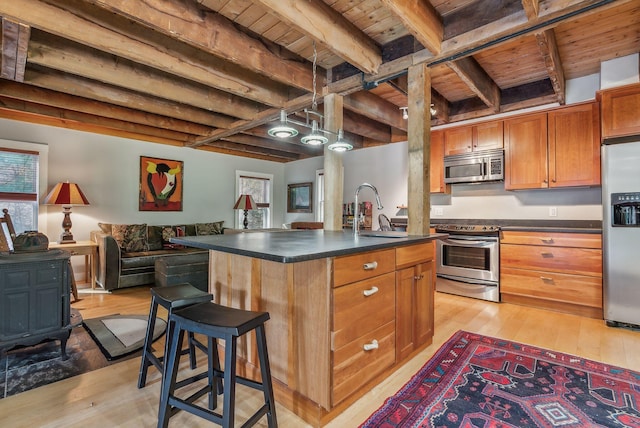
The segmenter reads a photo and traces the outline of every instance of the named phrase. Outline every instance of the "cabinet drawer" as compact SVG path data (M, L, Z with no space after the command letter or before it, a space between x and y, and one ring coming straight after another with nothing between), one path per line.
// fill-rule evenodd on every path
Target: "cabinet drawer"
M602 279L597 277L570 275L539 271L508 268L501 268L500 285L502 293L521 295L593 307L602 308Z
M387 274L334 289L333 341L331 349L337 349L389 322L393 322L395 318L395 272Z
M375 251L334 258L334 287L336 287L390 272L395 271L395 249Z
M337 404L353 393L357 391L381 372L395 364L395 322L390 322L338 349L333 354L333 405ZM378 348L369 350L364 349L365 344L372 344L375 339Z
M500 247L500 258L501 268L516 268L549 271L569 274L588 275L602 278L602 251L598 249L539 246L502 244Z
M396 266L401 267L413 265L434 259L434 247L433 242L426 243L396 248Z
M503 231L501 234L501 244L539 245L544 246L572 247L602 249L602 239L601 234L562 233L527 232L519 231Z

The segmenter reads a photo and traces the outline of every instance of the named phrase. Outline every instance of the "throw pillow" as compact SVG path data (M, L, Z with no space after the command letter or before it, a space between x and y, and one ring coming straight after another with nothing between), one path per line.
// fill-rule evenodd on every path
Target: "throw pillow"
M170 242L170 239L174 237L186 236L185 226L164 226L162 229L162 247L166 249L171 249L184 248L184 246L176 244Z
M222 234L223 225L224 221L217 221L219 222L205 223L196 223L195 228L196 226L196 236L212 235L217 234Z
M149 251L160 250L163 248L162 232L164 226L147 226L147 242Z
M112 224L108 223L100 223L99 221L98 225L102 232L111 235L112 233Z
M118 244L121 250L125 252L138 252L147 250L147 224L133 224L129 225L125 224L114 224L112 227L112 235Z

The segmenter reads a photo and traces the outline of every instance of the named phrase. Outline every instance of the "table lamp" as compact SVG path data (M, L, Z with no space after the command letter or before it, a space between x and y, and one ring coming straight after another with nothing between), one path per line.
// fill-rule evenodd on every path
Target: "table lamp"
M59 243L62 244L71 244L76 242L70 230L72 225L70 217L71 211L71 206L76 205L90 205L89 202L78 185L67 181L58 183L54 187L44 199L44 204L49 205L62 205L64 217L62 222L63 232L61 235Z
M244 222L243 220L244 229L248 229L248 220L247 218L248 210L252 210L257 209L257 205L253 199L251 195L245 194L240 195L233 208L235 210L244 210Z

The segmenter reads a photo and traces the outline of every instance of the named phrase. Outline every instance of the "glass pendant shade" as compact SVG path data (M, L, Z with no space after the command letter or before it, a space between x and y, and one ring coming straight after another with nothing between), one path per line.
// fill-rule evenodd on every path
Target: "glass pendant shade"
M338 132L338 136L336 142L329 145L327 149L338 152L342 152L349 151L353 149L353 145L343 140L343 131L340 129Z
M280 138L288 138L296 136L299 132L294 128L287 125L287 115L285 110L281 110L280 117L280 125L270 128L267 132L270 136Z
M313 119L312 126L312 132L308 135L301 138L301 143L309 145L322 145L328 143L328 138L321 134L318 130L317 122Z

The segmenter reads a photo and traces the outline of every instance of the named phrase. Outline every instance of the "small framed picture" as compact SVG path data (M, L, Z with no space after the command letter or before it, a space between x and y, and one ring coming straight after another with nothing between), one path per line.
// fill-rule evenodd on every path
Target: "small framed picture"
M313 195L313 189L311 181L306 183L290 184L289 183L287 191L287 212L292 213L312 213Z

